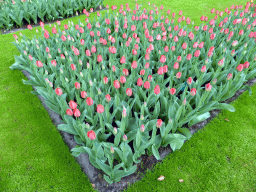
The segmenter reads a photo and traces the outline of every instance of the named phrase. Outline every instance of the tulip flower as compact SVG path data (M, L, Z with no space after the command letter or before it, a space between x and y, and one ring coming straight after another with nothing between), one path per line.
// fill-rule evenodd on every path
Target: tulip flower
M114 88L119 89L120 88L120 84L118 80L114 80L113 84Z
M157 94L161 93L160 92L160 86L158 85L156 85L154 89L154 93Z
M126 90L126 94L127 96L131 96L132 94L132 89L131 88L127 88Z
M243 64L239 64L236 68L240 73L243 69Z
M103 105L99 104L97 106L97 113L103 113L104 111L105 110Z
M93 99L91 97L87 97L86 102L88 106L94 105L93 104Z
M43 67L43 63L39 60L37 61L36 62L37 66L39 67Z
M77 107L76 101L75 103L72 99L69 103L69 107L72 109L76 109Z
M80 83L79 82L75 82L75 87L76 89L80 89Z
M68 109L67 108L66 113L68 116L73 116L73 112L72 109Z
M209 82L208 85L207 83L205 88L206 90L207 91L209 92L211 90L212 86Z
M157 128L160 128L162 126L162 122L163 123L161 119L158 119L156 123Z
M60 89L59 87L55 89L55 93L59 96L63 94L62 89L61 91L61 87Z
M111 98L109 94L108 93L105 97L107 102L110 102L111 100Z
M196 88L192 88L190 92L190 95L193 96L196 94Z
M76 117L80 117L81 114L79 110L78 109L74 109L73 112L74 116Z
M170 90L170 94L173 95L176 93L176 89L175 88L171 88Z
M91 130L87 132L87 137L91 140L92 140L96 139L96 135L94 131L92 130Z

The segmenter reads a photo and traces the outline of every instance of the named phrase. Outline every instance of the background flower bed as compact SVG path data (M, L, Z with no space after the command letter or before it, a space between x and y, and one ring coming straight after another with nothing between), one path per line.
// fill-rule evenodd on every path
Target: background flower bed
M1 8L0 17L0 29L3 28L10 29L16 26L22 27L24 23L33 24L37 24L40 20L44 22L45 20L49 21L56 20L63 18L70 15L74 15L77 11L81 13L84 9L88 10L91 8L95 8L103 4L103 0L57 0L59 1L51 0L6 0L0 3L0 10Z
M221 94L220 93L217 100L224 100L232 96L232 94L234 94L236 90L239 89L245 80L245 79L249 79L250 77L253 77L255 71L253 67L254 65L250 65L251 68L247 68L249 64L248 62L246 63L245 60L243 60L243 55L241 53L240 56L238 57L238 62L237 63L240 63L240 61L245 62L244 65L247 73L248 70L249 74L246 76L244 74L242 75L243 80L239 79L239 76L236 76L236 79L234 79L236 86L231 93L228 93L226 94L227 91L228 91L229 86L232 84L229 84L226 86L226 92L224 91L224 94L222 90ZM154 125L157 126L160 128L161 127L160 131L161 131L161 137L164 137L166 133L169 133L170 130L169 131L165 131L165 127L164 127L165 123L167 124L167 121L169 120L169 118L164 119L164 122L162 126L162 120L159 119L155 125L156 122L155 120L151 121L151 125L149 126L149 131L151 131L151 133L153 133L153 139L150 142L147 143L152 144L153 142L155 142L154 137L155 134L158 134L156 133L156 127L154 127ZM80 111L84 111L84 113L82 114L82 118L81 118L83 122L83 118L86 117L88 119L92 117L92 115L90 111L82 110L81 108L80 110L77 110L77 105L73 100L71 102L69 102L69 107L74 110L66 110L66 114L73 115L74 114L76 117L80 117L81 114ZM173 133L176 131L175 128L177 129L178 126L181 126L186 123L186 120L181 121L180 125L178 125L178 120L182 110L183 110L183 105L181 105L181 103L185 104L184 100L185 94L183 94L181 97L183 96L183 98L180 99L180 107L179 107L179 110L181 111L176 114L174 118L173 115L170 115L172 117L173 120L167 126L169 126L169 128L166 129L172 129L174 127ZM185 137L183 136L182 138L178 134L171 135L175 137L177 135L177 137L180 137L179 139L176 138L176 142L178 143L170 143L172 147L175 150L175 148L180 148L186 138L189 138L189 135L187 134L187 132L184 132L186 129L178 129L188 137ZM121 118L121 115L119 115L119 117L116 118L116 120L120 119L121 131L124 132L125 129L124 124L125 124L125 118L126 109L128 108L128 113L130 112L128 104L127 106L125 106L124 110L123 110L123 118ZM186 119L190 119L187 122L190 121L196 117L199 116L197 121L202 120L206 118L209 117L209 113L206 112L207 110L212 109L209 107L205 112L201 114L198 114L194 116L192 116ZM208 79L211 76L211 73L208 73L209 76L208 78L204 79L203 83L202 82L200 83L200 80L202 80L205 69L201 68L200 66L199 69L195 70L195 73L199 72L197 70L200 70L201 68L202 75L197 75L197 78L199 78L199 84L204 84ZM51 82L53 82L53 76L51 77L50 83L47 89L49 90L44 89L45 90L41 89L41 93L44 95L45 98L48 98L48 101L52 100L52 99L50 99L51 96L49 95L47 96L47 91L51 92L49 87L51 87ZM157 149L160 147L162 140L160 139L160 135L158 135L158 142L152 147L153 152L156 157L159 155L157 154ZM94 55L94 62L93 62L92 67L89 68L87 64L87 67L90 70L92 69L92 67L95 69L97 68L96 58L99 63L102 61L102 56L101 55L99 55L96 57L96 55ZM153 58L155 57L156 58L155 61L160 60L161 63L166 63L165 56L160 54L158 56L156 56L159 53L155 52L155 55L153 54ZM156 78L160 82L163 78L161 78L161 74L158 73L161 73L161 70L160 67L155 69L155 74L152 73ZM74 55L80 55L80 53L83 54L82 52L73 46L72 49L69 53L67 52L67 54L65 53L66 56L71 54L73 54L72 51L74 52ZM154 109L153 116L150 117L151 119L157 118L160 111L160 104L159 104L159 107L157 107ZM136 130L137 135L136 135L136 144L140 139L137 138L140 138L140 131L143 132L145 131L143 130L142 126L143 124L140 125L137 124L138 127L141 127L141 129L140 130ZM43 66L43 63L46 63L46 62L42 56L37 61L36 63L38 67L42 67ZM153 93L153 90L151 88L152 94L154 98L154 94L158 95L160 93L160 87L156 86L152 86L156 88L154 89L154 93ZM74 84L75 88L73 88L73 92L75 92L77 90L80 89L80 83L78 82L72 82L72 84ZM56 103L56 101L53 101L50 103L48 102L48 104L51 109L53 109L54 111L59 112L57 108L53 108L57 106L54 106L54 103ZM63 117L64 116L64 119L68 122L68 117L67 115L64 115L65 112L64 106L66 105L64 104L64 106L59 106L64 108L61 108L61 112ZM65 131L68 131L72 133L77 133L72 130L72 125L69 123L69 126L71 126L71 127L69 127L69 130L67 129L67 127L61 127L58 128L62 129L62 130L65 129ZM97 105L97 112L100 113L104 112L105 109L103 108L103 106L100 104ZM249 53L251 53L254 51L250 46L252 46L252 44L249 43L253 43L253 40L249 41L247 46L248 46ZM225 62L223 61L223 58L219 60L218 65L215 64L216 67L221 66L218 68L220 72L222 66L223 67L222 62ZM40 85L40 77L39 78L39 81L36 81L36 80L30 81L30 83L27 83L32 85ZM123 134L119 134L119 141L114 140L118 143L118 144L115 143L116 147L117 147L120 141L120 136L123 135L123 140L126 141L126 135ZM219 104L219 108L226 108L231 110L234 110L227 105L224 104ZM91 140L94 140L96 135L93 134L91 136L90 133L94 133L94 132L87 132L87 135ZM100 91L98 92L100 94L101 90L98 89L95 89L95 90L90 89L90 94L93 94L96 95L97 93L96 91ZM135 76L134 75L135 71L131 70L131 78L127 80L128 82L133 80ZM56 87L55 92L57 95L62 95L62 90ZM191 103L191 106L187 103L188 106L190 106L191 110L192 110L191 106L193 106L195 104L197 105L199 101L199 99L196 99L196 101L192 102ZM114 81L113 79L112 82L114 83L114 86L115 88L119 89L120 83L118 85L117 80ZM193 98L194 95L196 95L196 89L191 89L190 93ZM221 53L220 50L225 53L227 51L229 51L229 54L231 54L233 57L234 55L232 55L231 50L225 50L223 51L220 49L218 50L219 55ZM132 132L132 131L129 132L127 131L127 135L133 137L134 136L135 131ZM109 149L115 149L116 151L118 151L118 149L114 147L114 148L111 148L109 144L105 143L105 147L108 147ZM183 83L180 83L179 88L176 89L179 90L183 89L185 85ZM94 126L96 126L98 120L96 119L90 121L90 123L93 123ZM226 71L223 72L220 79L224 79L227 74ZM86 133L84 138L82 138L83 141L85 141L90 144L90 141L87 139ZM80 152L84 152L84 151L80 151L85 148L80 148L79 151L76 150L73 150L79 153L77 154L74 153L74 155L79 155ZM51 73L51 70L54 71L54 68L51 69L50 68L47 68L47 70L45 75L48 75L48 71ZM48 32L44 32L44 36L47 39L49 38ZM87 85L89 87L88 82L90 84L94 83L92 81L90 82L90 77L87 79ZM75 137L77 142L80 144L84 144L81 142L80 138L77 138ZM208 52L208 56L211 57L211 54L213 52L213 49L212 48L210 49L211 51ZM111 127L110 130L112 132L114 131L114 134L115 134L115 131L113 127L114 125L109 125ZM106 141L106 138L108 138L111 134L106 135L103 138L100 138ZM241 69L243 69L243 67L241 67L241 65L238 66L237 71L241 71ZM104 165L101 164L100 168L105 169L105 172L108 172L106 166L105 168L102 168ZM17 67L21 69L27 69L21 66L18 67L17 63L14 67ZM92 103L89 98L89 100L87 100L87 105L91 105ZM254 55L253 54L248 54L248 58L253 58ZM134 57L132 62L132 59L129 62L132 63L132 66L134 65L135 66ZM25 52L21 51L25 49L25 47L19 50L24 53L24 55L26 55L26 51L28 51L27 49ZM72 70L75 70L74 64L72 64L70 66ZM101 116L99 117L100 119L101 128L103 127L102 124L103 123L101 118ZM115 89L112 89L111 95L113 95L115 93L114 91L117 91ZM121 113L122 109L116 107L116 109L113 109L113 111L118 111L116 109L119 109ZM123 158L123 161L126 162L124 156L119 155L121 159ZM107 175L111 175L112 174L112 180L115 177L113 172ZM131 165L127 167L123 167L125 169L127 168L128 170L132 168ZM61 36L61 39L62 41L66 41L65 37ZM62 81L63 85L67 83L65 83L64 78L59 80ZM87 53L86 54L87 57L90 57L90 53L86 50ZM230 55L227 55L227 63L228 63L228 59L232 59L230 58ZM142 106L142 111L144 106L146 108L149 102L147 102L147 105L144 105ZM53 33L56 34L57 31L55 32L56 29L53 28ZM253 37L254 34L249 34L249 31L247 35L249 34L249 38L250 36ZM190 67L188 65L183 68L190 69ZM177 75L181 73L177 73L176 76L179 79L181 77L179 77L180 75ZM80 77L77 75L78 78L83 77L84 76L79 73ZM21 59L18 62L23 62L23 64L25 64L25 62ZM78 97L76 97L78 104L80 105ZM186 86L185 91L183 93L186 93L188 86ZM197 96L200 95L200 92L197 90ZM80 30L80 33L83 33L81 32L81 28L78 27L77 30ZM72 95L69 95L69 99L68 100L71 100ZM138 104L137 109L140 109L141 106ZM186 81L188 82L188 84L191 84L191 80ZM64 94L63 98L64 97L63 100L65 100L65 98L67 95ZM211 103L213 107L213 105L216 104L216 102L213 102ZM87 113L89 114L89 112L91 117L88 117L86 114ZM188 55L186 59L190 61L190 59ZM76 63L82 63L77 59ZM143 92L140 92L140 94L142 94L141 98L143 98ZM211 83L214 83L214 80L215 78L212 79ZM93 51L94 48L91 47L91 50L92 52L95 52ZM99 157L104 161L105 158L102 157ZM235 41L232 42L232 44L234 47ZM204 99L207 99L205 98L207 93L205 92ZM112 30L111 29L107 30L107 33ZM109 52L113 52L113 50L109 49ZM84 91L83 94L81 93L81 97L83 98ZM64 55L61 55L62 58L66 57ZM215 60L216 58L214 58L215 55L213 55L213 60ZM112 68L113 72L115 72L116 69L114 69ZM127 95L122 95L120 94L120 97L125 96ZM177 123L173 125L171 124L172 122ZM36 50L36 46L34 45L34 50ZM31 74L34 72L28 69L28 71L32 72ZM90 71L90 73L88 73L86 75L91 74L92 71ZM99 75L97 73L94 74L94 76ZM50 49L47 51L47 48L46 48L46 52L49 52ZM144 82L144 87L147 89L147 86L146 87ZM170 92L171 95L174 95L176 93L172 94L172 92ZM146 49L144 44L144 52ZM41 83L45 82L41 79ZM168 103L164 101L161 101L163 103ZM87 25L87 28L90 28L90 25L89 26ZM111 56L108 58L111 61ZM132 68L137 69L137 67L132 67ZM213 68L213 71L216 71L216 69ZM183 80L183 82L187 79L180 79ZM78 129L74 126L73 129ZM142 152L137 153L137 156ZM231 42L229 43L229 47L231 45ZM55 64L51 63L53 67ZM43 77L43 74L41 69L41 73ZM72 34L73 36L75 36L75 33ZM194 58L192 59L191 62L193 62L193 59L196 59ZM173 74L171 75L172 77L175 76ZM218 75L215 74L215 77L217 77ZM143 121L144 119L141 118L141 121ZM232 35L229 35L231 39ZM207 45L209 49L210 47L209 45ZM208 86L209 89L211 89L210 86ZM118 96L119 92L117 92L117 96ZM134 103L138 101L134 100ZM167 141L163 141L168 144ZM127 172L130 172L125 170L126 174ZM51 55L48 56L50 59ZM187 99L189 103L189 100L192 99ZM98 118L97 114L95 117ZM117 120L115 123L118 124ZM114 20L114 18L112 17L112 20ZM243 21L243 23L248 21ZM212 39L214 39L214 37L211 37ZM246 48L246 46L241 48ZM240 50L240 53L242 51L242 49ZM28 57L26 58L28 62ZM211 62L211 60L206 62ZM235 62L233 62L233 65L235 64ZM230 75L229 75L228 79L230 78ZM227 81L232 82L232 80ZM123 94L125 89L123 89ZM185 114L183 113L183 116L185 116ZM87 126L84 124L82 126ZM102 133L104 133L104 131L101 131ZM98 164L100 164L100 162L97 162ZM88 58L88 61L91 60ZM70 62L73 61L70 59ZM60 60L57 62L60 63ZM162 114L165 110L162 111ZM143 115L143 112L140 115ZM190 113L191 116L193 113ZM199 115L202 115L203 114L203 117ZM106 122L106 119L103 120ZM136 120L139 122L139 119ZM129 145L126 145L127 148ZM189 38L194 39L192 37ZM35 70L35 68L31 70ZM70 71L72 75L72 71ZM106 94L106 90L104 95ZM115 102L116 106L118 106ZM168 113L172 113L168 111ZM103 118L104 118L104 114L103 114ZM170 128L170 126L174 126ZM83 43L80 41L81 44ZM67 78L70 79L71 77ZM171 140L174 139L173 137ZM70 40L73 40L70 38ZM33 50L31 49L29 51ZM52 56L55 57L55 55ZM168 57L167 57L167 60L168 60ZM40 61L43 60L43 62ZM120 60L120 62L123 62ZM137 73L140 71L137 71ZM68 74L65 74L65 75L68 75ZM100 78L103 79L103 77ZM168 80L172 79L170 78ZM137 84L140 84L137 82ZM103 85L103 83L100 84ZM221 88L222 88L222 85L221 85ZM39 87L38 90L40 90ZM134 91L136 93L137 91ZM168 91L167 91L167 94L168 94ZM84 97L87 97L84 95ZM59 102L62 102L57 100ZM118 99L117 99L117 102L118 102ZM147 100L147 101L150 101L150 100ZM147 108L150 109L150 107ZM89 110L91 110L90 107ZM112 118L114 117L114 114ZM127 117L130 115L127 115ZM154 116L157 116L157 117L154 117ZM192 123L195 123L196 121ZM153 132L152 132L152 129L153 129ZM154 148L156 146L156 149ZM135 159L135 162L136 162L136 159ZM131 28L132 31L133 29ZM226 73L225 75L224 72ZM109 153L110 156L111 154ZM147 60L147 58L145 58ZM49 65L51 67L51 65ZM154 69L154 67L152 69ZM140 73L142 75L141 72ZM58 75L60 75L60 73ZM150 113L148 113L150 115ZM110 159L110 157L108 159Z

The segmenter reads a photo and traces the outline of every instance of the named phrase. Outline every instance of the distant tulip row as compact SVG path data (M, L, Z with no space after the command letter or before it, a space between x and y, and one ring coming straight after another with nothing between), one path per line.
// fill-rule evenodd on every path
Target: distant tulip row
M143 154L152 154L160 160L159 147L170 145L173 151L181 148L185 140L190 139L191 135L189 129L181 126L187 125L193 125L210 117L209 111L216 109L222 109L234 112L236 110L231 105L221 102L233 96L237 90L251 88L242 84L248 80L256 76L256 48L255 44L256 33L252 31L256 25L254 5L248 2L244 10L237 6L218 14L207 24L189 28L180 26L180 22L185 20L184 16L180 17L177 25L167 17L161 16L162 5L159 12L157 7L153 6L154 10L142 10L137 3L135 10L131 10L128 4L120 6L118 18L112 14L101 15L97 13L97 22L91 22L86 17L85 24L81 23L75 25L71 22L61 31L59 27L51 26L51 33L45 29L41 21L42 36L37 39L30 40L24 36L21 38L14 34L16 41L15 45L21 53L20 57L15 57L16 62L10 69L23 69L29 71L32 76L31 80L23 81L25 84L37 86L35 94L39 94L44 98L48 107L60 115L66 124L59 125L58 129L73 134L78 146L72 150L74 157L82 153L88 153L93 166L105 172L104 179L109 183L118 182L121 178L136 172L136 163L140 162L139 157ZM220 24L216 22L218 16L222 18ZM186 18L186 23L190 26L190 19ZM114 159L120 164L114 165ZM118 8L112 6L112 11ZM227 14L224 19L222 19L223 14ZM181 10L178 15L183 15ZM174 12L171 17L176 17ZM168 9L167 15L171 14ZM232 14L233 9L237 10Z
M76 14L83 12L90 9L92 11L100 5L101 8L103 0L92 0L94 1L88 0L57 0L59 1L51 0L6 0L2 2L0 0L0 28L10 29L14 27L22 27L24 22L28 22L30 24L37 24L39 18L43 21L48 20L46 21L51 21L59 19ZM27 28L32 29L31 25Z

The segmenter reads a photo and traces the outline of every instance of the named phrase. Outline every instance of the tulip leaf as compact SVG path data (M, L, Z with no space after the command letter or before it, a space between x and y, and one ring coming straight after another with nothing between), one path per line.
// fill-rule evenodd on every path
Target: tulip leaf
M219 103L216 108L217 109L225 110L229 110L231 112L235 112L235 108L231 105L226 103Z
M180 134L172 133L174 134L170 134L165 137L164 141L165 143L169 143L173 151L177 150L175 149L180 149L184 143L184 142L187 138L184 136Z
M200 115L196 117L189 122L188 126L191 126L199 122L203 121L208 118L210 117L210 113L208 112L205 113Z
M154 108L152 119L154 119L158 118L158 117L160 113L160 103L158 100L155 106L155 110Z
M100 160L96 157L96 161L97 163L104 172L109 175L111 174L111 167L107 165Z
M161 160L161 158L159 154L158 150L155 145L152 145L152 148L153 154L157 160Z
M177 131L181 133L187 137L187 141L188 140L192 137L192 135L189 130L188 128L177 128Z

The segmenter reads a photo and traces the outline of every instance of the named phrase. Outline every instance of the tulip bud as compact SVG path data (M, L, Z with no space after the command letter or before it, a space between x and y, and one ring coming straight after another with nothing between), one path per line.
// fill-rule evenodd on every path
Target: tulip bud
M126 110L123 110L122 113L122 117L125 118L127 114L126 115Z
M186 105L186 99L184 99L182 103L184 105Z
M49 82L50 87L54 87L53 86L52 82Z
M68 84L69 81L65 76L65 80Z
M145 131L145 126L142 124L140 128L140 131L143 132Z
M127 141L127 136L125 134L123 137L123 141Z
M89 129L90 127L89 123L86 123L86 128Z
M118 128L114 127L113 132L116 136L117 133L117 129Z
M93 84L93 83L90 79L89 82L90 86L94 85Z
M46 70L45 69L45 74L48 75L48 71Z
M110 151L113 155L114 152L114 148L112 147L111 146Z
M102 93L100 87L98 90L98 94L100 95Z
M214 79L213 84L216 84L217 80L218 79Z
M82 71L81 73L80 71L80 76L83 77Z
M140 120L144 120L144 116L142 114L140 117Z

